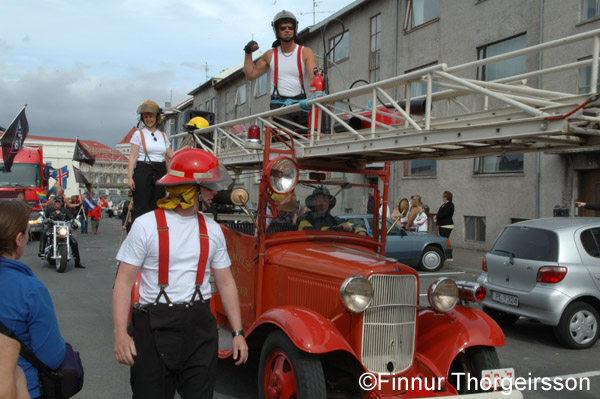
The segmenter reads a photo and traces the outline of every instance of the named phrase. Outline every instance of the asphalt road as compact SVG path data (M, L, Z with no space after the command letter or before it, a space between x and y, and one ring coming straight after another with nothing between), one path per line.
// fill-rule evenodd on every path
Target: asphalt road
M112 315L111 308L112 284L116 271L115 257L121 237L120 221L115 219L102 219L98 235L84 235L77 233L83 263L87 269L73 269L73 261L69 262L68 270L62 275L37 257L38 241L30 242L22 259L47 286L52 296L62 334L81 354L86 373L84 388L76 397L86 399L125 398L130 396L128 367L118 364L113 357ZM565 390L544 391L541 386L523 391L525 398L543 399L576 398L586 399L600 398L600 342L590 349L582 351L569 350L559 347L555 340L551 329L522 319L514 326L504 330L507 342L506 346L497 350L503 367L514 367L516 376L531 380L535 377L550 377L561 376L577 378L589 378L590 389L571 391ZM215 395L217 399L234 398L245 399L256 398L256 360L244 366L236 368L231 360L219 361L219 373ZM449 275L456 279L475 280L478 270L463 268L457 264L443 269L442 275ZM421 274L422 295L426 293L427 287L439 274Z

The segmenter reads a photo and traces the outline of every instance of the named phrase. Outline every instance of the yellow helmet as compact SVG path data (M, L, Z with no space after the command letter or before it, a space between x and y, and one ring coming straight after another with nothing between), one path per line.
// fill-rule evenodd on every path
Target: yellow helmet
M160 114L162 111L158 104L157 103L153 101L148 99L138 107L137 112L139 114L149 113Z
M187 123L183 126L189 130L201 129L210 126L210 124L205 118L198 116L193 118Z
M297 200L295 194L292 194L288 201L283 204L280 202L284 201L289 194L283 194L271 193L271 199L278 204L277 209L283 212L294 212L298 210L298 206Z

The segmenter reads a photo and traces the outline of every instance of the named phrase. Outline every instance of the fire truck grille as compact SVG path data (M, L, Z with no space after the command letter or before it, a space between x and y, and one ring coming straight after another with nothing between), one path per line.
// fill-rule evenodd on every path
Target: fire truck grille
M399 373L407 369L412 364L414 353L416 328L417 282L416 277L411 275L371 275L369 279L374 289L373 306L378 305L401 304L410 306L392 306L374 309L367 309L363 316L362 361L366 368L373 373Z

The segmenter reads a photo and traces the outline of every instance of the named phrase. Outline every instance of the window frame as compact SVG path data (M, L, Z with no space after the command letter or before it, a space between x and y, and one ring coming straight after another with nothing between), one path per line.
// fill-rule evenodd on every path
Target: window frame
M527 32L523 32L513 36L500 40L483 45L476 48L477 61L482 60L489 58L487 54L488 49L494 46L514 40L518 38L525 37L525 46L521 48L527 48ZM503 62L508 61L506 60L489 64L478 67L476 73L476 79L484 81L489 81L486 77L486 73L487 69L492 65ZM525 69L521 73L527 72L526 63L526 57L527 56L523 55L519 57L516 57L525 61ZM498 78L501 79L507 77L514 76L512 75L508 75ZM482 57L482 51L484 52Z
M403 177L408 178L414 178L433 177L437 177L437 160L404 160L403 163ZM434 169L433 173L427 174L412 174L412 169L413 171L412 162L425 161L432 162L433 168Z
M244 105L247 101L247 88L245 83L237 87L236 92L236 103L235 101L236 106ZM243 88L243 102L241 99L241 91Z
M349 59L350 48L349 35L349 31L347 28L345 31L338 34L328 39L328 50L330 51L328 55L328 65L338 64L345 61ZM347 53L344 58L336 59L336 50L342 43L343 40L347 45ZM337 45L333 47L336 42L340 38Z
M254 93L254 97L257 98L267 94L268 92L269 79L268 78L268 73L266 73L257 78L256 80ZM264 92L262 92L261 87L263 86L262 82L264 81Z
M414 23L414 0L407 0L405 11L405 16L403 30L405 32L409 32L440 20L440 13L439 8L440 4L440 0L436 0L437 2L437 16L429 19L425 20L425 15L423 15L423 21L417 25L413 25ZM415 0L424 2L428 0Z
M464 215L464 233L465 241L469 242L484 243L486 242L486 232L487 222L485 216L472 216ZM475 229L476 229L473 233L474 237L473 239L469 238L469 231L468 227L470 218L475 220ZM480 226L483 225L483 240L477 239L481 237L481 232L478 230L482 227ZM483 223L480 222L483 221Z
M413 81L409 85L405 85L405 99L410 89L410 99L426 94L427 90L427 81L420 82L422 81ZM405 71L405 73L409 73L421 70L439 64L437 60L430 63L425 64ZM425 90L424 89L424 94L413 95L413 85L420 87L424 86ZM432 94L438 91L437 86L436 88L435 83L432 88Z
M512 154L490 155L492 156L476 157L474 158L473 169L473 173L476 175L483 175L506 174L514 174L523 175L525 166L525 158L524 153L510 153ZM495 157L505 157L515 155L519 155L522 157L521 166L520 170L499 170L498 168L495 170L485 170L486 163L482 160L489 159Z
M382 14L379 13L369 18L369 82L372 83L380 81L381 77L381 60L382 22ZM375 19L375 32L373 23ZM375 46L373 45L375 41ZM374 49L374 47L379 47Z
M583 23L600 18L600 0L581 0L580 5L581 6L580 11L580 22ZM584 15L586 9L585 4L587 2L594 2L595 4L595 15L589 17L585 16Z

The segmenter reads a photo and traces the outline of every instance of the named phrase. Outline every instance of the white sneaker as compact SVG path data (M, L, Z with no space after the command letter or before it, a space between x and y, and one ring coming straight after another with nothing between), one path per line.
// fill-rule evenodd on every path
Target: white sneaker
M446 262L453 262L453 258L448 258L447 257Z

